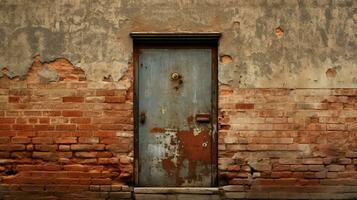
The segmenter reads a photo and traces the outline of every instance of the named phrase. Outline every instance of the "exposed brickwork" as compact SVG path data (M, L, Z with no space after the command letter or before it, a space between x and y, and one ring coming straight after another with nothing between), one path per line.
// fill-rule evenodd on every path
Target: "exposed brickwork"
M39 198L45 196L55 196L60 199L72 199L84 197L90 199L130 198L129 188L131 184L133 168L133 113L132 90L122 88L121 82L90 82L85 80L80 73L75 73L79 78L64 72L59 82L44 84L39 83L33 75L36 63L26 81L1 79L0 90L0 168L1 194L4 198L23 197ZM235 89L221 84L219 91L219 176L220 186L231 185L224 187L226 198L259 198L269 194L271 198L285 197L316 198L325 193L336 198L353 197L357 188L356 168L357 158L356 140L357 132L357 89ZM65 65L66 61L61 60L50 65Z
M125 89L122 82L90 82L85 80L83 71L76 69L64 60L59 60L48 65L59 71L60 81L47 84L41 84L36 77L36 72L41 66L36 61L25 81L18 80L0 79L0 199L4 198L19 197L36 198L40 196L57 196L62 199L73 199L83 197L90 199L107 199L112 195L120 196L117 192L124 191L122 198L130 196L128 185L131 184L133 159L133 121L132 88ZM123 77L124 81L128 81L128 77Z
M130 188L133 179L133 94L132 87L127 88L123 85L132 85L132 66L121 82L96 82L86 81L84 72L74 67L65 60L61 59L47 65L59 73L59 81L45 84L39 82L36 73L42 65L36 60L26 80L11 80L4 78L0 79L0 199L37 199L41 198L66 199L126 199L131 197ZM224 190L222 197L243 199L248 198L290 198L309 199L324 198L356 198L357 184L357 174L356 170L357 158L357 89L239 89L220 84L219 91L219 181Z
M272 192L305 193L317 192L324 193L344 193L348 199L348 193L357 192L357 174L356 169L357 157L357 89L233 89L227 86L221 86L219 100L219 120L220 124L219 137L219 177L221 184L240 185L234 190L248 193L241 198L259 198Z

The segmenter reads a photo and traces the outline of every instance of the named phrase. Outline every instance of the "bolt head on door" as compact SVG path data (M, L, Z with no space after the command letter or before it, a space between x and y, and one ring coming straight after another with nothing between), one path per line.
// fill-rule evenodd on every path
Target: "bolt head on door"
M177 80L181 78L181 75L179 73L175 72L171 74L171 79L173 80Z

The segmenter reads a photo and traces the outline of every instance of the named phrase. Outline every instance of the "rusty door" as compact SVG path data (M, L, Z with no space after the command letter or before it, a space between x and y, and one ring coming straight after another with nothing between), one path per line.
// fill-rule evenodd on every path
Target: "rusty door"
M136 75L136 90L137 108L136 112L137 132L136 136L137 146L136 186L194 186L201 187L214 186L216 178L216 144L215 140L216 130L216 114L215 107L216 103L215 49L209 48L189 48L142 48L137 50Z

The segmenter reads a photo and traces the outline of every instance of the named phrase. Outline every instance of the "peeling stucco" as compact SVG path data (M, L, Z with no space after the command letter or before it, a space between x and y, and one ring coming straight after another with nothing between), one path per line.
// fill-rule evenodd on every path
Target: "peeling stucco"
M22 77L26 76L35 56L39 55L41 62L46 63L63 57L77 67L83 69L88 80L100 81L105 77L110 77L117 82L127 71L132 58L132 41L128 33L141 31L146 32L222 32L219 48L219 55L227 55L233 60L228 62L219 62L219 79L222 84L231 84L237 87L279 87L304 88L357 87L356 77L357 71L357 38L355 30L357 30L357 2L352 0L250 0L229 0L225 1L211 0L198 1L180 0L153 0L149 1L139 0L132 1L122 0L93 1L79 0L60 1L42 0L27 1L23 0L0 0L0 68L6 67L11 77ZM334 77L326 76L326 70L340 68Z

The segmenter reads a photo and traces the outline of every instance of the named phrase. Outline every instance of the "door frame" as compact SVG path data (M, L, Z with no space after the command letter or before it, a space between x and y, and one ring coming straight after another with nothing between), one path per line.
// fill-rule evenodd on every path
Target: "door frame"
M133 178L134 186L138 186L139 182L138 172L139 168L139 127L138 129L139 121L139 112L138 107L139 103L138 92L139 87L138 80L138 65L140 49L149 48L183 49L192 49L207 48L211 49L212 53L211 60L212 58L212 96L211 100L212 112L212 128L211 163L212 169L211 173L212 175L211 179L212 187L218 186L218 108L218 44L221 33L216 32L202 33L148 33L134 32L129 34L133 40L133 71L134 75L133 88L133 95L134 131L134 165Z

